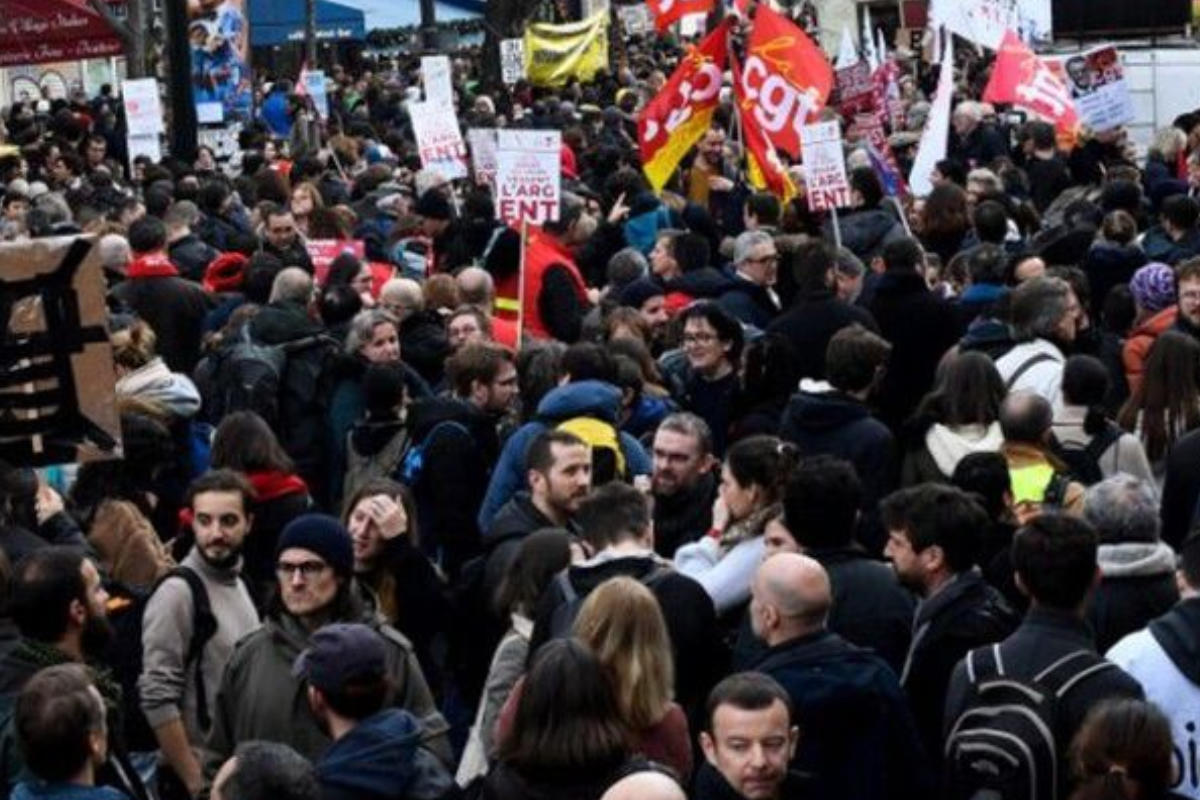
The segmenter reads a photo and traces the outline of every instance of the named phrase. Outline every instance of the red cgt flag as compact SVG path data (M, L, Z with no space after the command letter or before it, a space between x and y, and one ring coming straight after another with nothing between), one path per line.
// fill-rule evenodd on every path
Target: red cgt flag
M725 20L697 46L689 49L665 86L645 107L638 118L638 136L644 171L656 191L661 190L683 157L710 127L712 116L718 104L723 75L727 60L727 37L731 21Z
M777 196L785 203L795 196L797 190L786 170L775 147L759 125L753 113L755 103L746 99L742 93L742 71L734 59L732 67L737 108L742 126L742 137L746 151L747 173L750 183L757 189L769 191Z
M660 33L686 15L701 13L708 14L713 8L716 0L646 0L648 6L655 17L655 29Z
M833 69L822 51L801 29L783 15L760 3L755 14L753 30L747 44L745 65L735 84L742 99L740 105L744 116L755 120L765 136L774 146L795 158L800 156L800 128L824 106L834 82Z
M1061 134L1073 134L1079 125L1078 115L1070 91L1061 77L1057 74L1024 43L1014 31L1009 30L1002 41L991 77L982 98L986 102L1013 104L1053 123Z

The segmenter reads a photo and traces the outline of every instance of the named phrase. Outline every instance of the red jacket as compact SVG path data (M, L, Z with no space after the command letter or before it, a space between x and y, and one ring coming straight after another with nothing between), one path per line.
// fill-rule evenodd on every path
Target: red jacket
M541 316L539 302L547 269L553 266L564 267L571 280L580 303L585 306L588 302L586 286L569 250L555 237L538 228L530 227L524 254L523 268L525 279L523 306L523 333L537 339L554 339Z

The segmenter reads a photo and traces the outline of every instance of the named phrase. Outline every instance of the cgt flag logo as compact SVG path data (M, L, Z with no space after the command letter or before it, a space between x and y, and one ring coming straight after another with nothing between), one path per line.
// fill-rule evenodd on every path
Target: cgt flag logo
M742 73L735 60L732 64L737 110L741 121L746 154L747 178L756 189L769 191L787 203L797 194L797 190L775 148L753 116L754 103L742 94Z
M679 21L685 16L693 14L707 14L712 10L715 4L715 0L646 0L647 4L655 18L655 25L657 32L661 33L673 24Z
M800 128L825 105L834 82L833 70L825 55L799 27L764 4L760 4L755 14L754 27L747 45L745 63L736 84L744 104L743 113L754 120L765 136L777 148L795 158L800 156Z
M992 75L983 95L984 102L1010 103L1053 123L1060 136L1073 136L1079 125L1079 117L1069 89L1061 76L1027 46L1014 31L1009 30L1003 39Z
M661 190L683 157L710 127L712 116L718 104L723 74L727 59L727 40L730 24L727 19L697 46L689 50L663 89L643 110L638 119L638 136L644 172L656 191Z

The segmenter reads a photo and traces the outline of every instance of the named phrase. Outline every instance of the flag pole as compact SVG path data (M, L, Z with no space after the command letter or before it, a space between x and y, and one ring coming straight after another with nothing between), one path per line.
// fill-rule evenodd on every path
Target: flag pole
M911 238L913 236L912 231L904 210L899 200L899 198L894 195L889 195L889 197L898 212L900 221L904 228L906 235Z
M526 219L522 217L518 269L518 297L517 338L518 348L523 340L525 313L526 273L525 264L528 230L528 224Z
M840 231L840 224L836 205L831 206L832 221L836 248L840 251L842 247L842 237Z

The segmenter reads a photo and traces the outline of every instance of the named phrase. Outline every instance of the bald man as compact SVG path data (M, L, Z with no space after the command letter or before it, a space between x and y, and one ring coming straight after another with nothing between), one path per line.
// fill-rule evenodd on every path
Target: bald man
M514 321L497 316L495 312L495 284L492 275L483 268L473 266L462 269L455 277L463 303L477 308L490 317L493 339L504 346L514 349L518 347L518 330Z
M687 796L676 781L662 772L647 770L634 773L616 782L602 795L601 800L687 800Z
M764 561L753 579L750 611L753 630L770 648L753 669L771 676L787 690L795 711L795 718L805 731L791 766L814 776L819 789L812 796L843 798L847 800L896 800L935 795L934 776L921 745L915 723L895 673L873 652L853 646L825 627L833 600L828 575L817 560L795 553L777 553Z

